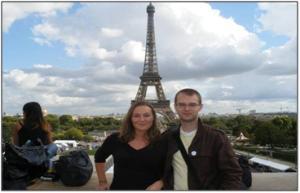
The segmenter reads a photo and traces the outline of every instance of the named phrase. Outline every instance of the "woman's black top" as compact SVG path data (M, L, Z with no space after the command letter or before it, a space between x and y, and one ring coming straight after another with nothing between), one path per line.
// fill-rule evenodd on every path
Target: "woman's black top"
M18 142L19 146L25 145L24 144L29 140L31 141L32 145L40 145L40 144L37 139L40 138L40 139L44 145L50 144L49 143L48 136L46 131L39 127L34 128L26 126L20 123L22 127L21 128L18 132Z
M118 136L118 133L113 133L115 134L109 135L100 148L96 151L95 158L95 163L101 163L105 162L106 158L112 155L114 162L114 170L113 179L112 183L110 187L111 190L143 190L156 181L161 179L163 171L163 166L165 155L163 148L160 148L160 142L156 141L141 149L137 150L131 147L128 143L122 142Z

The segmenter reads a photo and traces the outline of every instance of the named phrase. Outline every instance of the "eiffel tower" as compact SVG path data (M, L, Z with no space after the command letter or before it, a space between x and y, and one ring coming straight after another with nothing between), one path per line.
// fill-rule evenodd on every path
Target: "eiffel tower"
M148 19L147 28L146 49L144 65L143 74L140 78L141 80L138 91L134 100L131 101L131 105L137 101L145 101L149 103L153 106L157 113L159 113L166 117L169 122L173 122L175 119L175 115L170 107L170 101L166 99L161 82L161 78L158 72L155 43L154 22L154 16L155 8L150 1L150 3L147 7ZM155 86L157 99L151 100L146 99L147 86Z

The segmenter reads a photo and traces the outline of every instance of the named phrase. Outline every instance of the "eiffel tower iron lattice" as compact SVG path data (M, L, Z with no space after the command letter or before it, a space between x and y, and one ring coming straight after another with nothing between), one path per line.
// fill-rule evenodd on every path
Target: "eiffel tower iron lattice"
M131 101L131 105L137 101L145 101L151 104L157 112L165 116L168 121L174 121L175 117L174 113L170 107L170 101L166 99L162 85L160 80L162 79L159 74L158 71L155 42L154 23L154 16L155 8L150 1L150 3L147 7L148 18L147 27L146 49L143 73L144 74L140 77L141 81L135 99ZM157 99L150 100L146 99L146 95L148 86L155 86L156 93Z

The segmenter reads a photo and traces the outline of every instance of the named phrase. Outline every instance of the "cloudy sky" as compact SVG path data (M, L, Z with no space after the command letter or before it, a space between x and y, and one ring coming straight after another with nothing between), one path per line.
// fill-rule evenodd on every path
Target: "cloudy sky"
M37 100L49 113L64 114L97 115L126 112L138 89L144 65L147 18L146 7L148 2L117 2L65 3L55 2L51 3L41 2L3 2L2 26L2 111L11 114L20 113L24 103ZM196 89L202 94L204 102L204 113L236 113L238 107L245 113L252 109L261 112L297 111L297 3L293 2L282 3L276 2L261 3L253 2L217 2L213 3L195 2L153 2L156 10L154 17L158 67L166 97L171 100L172 107L175 93L182 88L191 87ZM147 98L152 100L156 97L153 87L148 87Z

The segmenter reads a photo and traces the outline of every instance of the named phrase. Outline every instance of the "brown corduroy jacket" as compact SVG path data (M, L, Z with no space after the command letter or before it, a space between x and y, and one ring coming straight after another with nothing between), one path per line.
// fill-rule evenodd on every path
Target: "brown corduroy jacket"
M189 190L197 190L201 189L208 190L238 190L241 186L241 181L242 171L235 156L229 140L223 131L203 125L199 117L198 125L198 129L194 138L191 143L190 147L188 149L188 155L194 168L196 168L197 180L188 170L188 184ZM174 182L172 162L173 156L179 150L173 133L180 128L180 124L175 130L171 129L163 134L162 137L167 152L164 173L164 189L171 190L174 188Z

